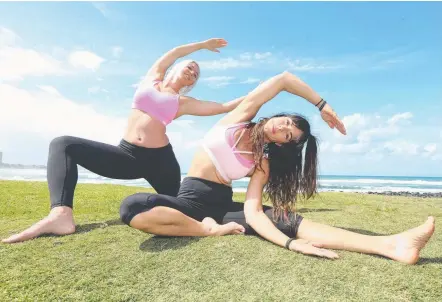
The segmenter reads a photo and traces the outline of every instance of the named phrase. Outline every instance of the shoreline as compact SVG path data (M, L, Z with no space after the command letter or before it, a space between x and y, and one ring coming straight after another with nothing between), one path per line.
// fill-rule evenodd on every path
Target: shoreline
M370 195L374 195L395 196L410 197L431 198L442 198L442 192L413 192L405 191L395 192L391 191L379 192L374 192L371 191L367 192L357 192L357 193Z
M344 190L334 189L336 190L319 189L317 194L326 193L344 193L370 195L396 196L407 197L430 198L442 198L442 190L439 192L430 192L408 191L364 191L348 190ZM134 187L138 187L148 189L152 189L152 187L135 185L131 184L131 185L126 184L103 182L80 181L77 183L80 184L106 185L112 185ZM16 179L5 179L0 178L0 183L1 181L22 182L24 183L29 182L46 182L46 180ZM246 193L247 188L233 188L233 193Z

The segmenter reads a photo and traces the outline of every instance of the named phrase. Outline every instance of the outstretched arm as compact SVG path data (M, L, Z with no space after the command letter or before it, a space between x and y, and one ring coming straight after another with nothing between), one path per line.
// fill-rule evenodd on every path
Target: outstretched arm
M241 97L225 103L220 103L213 101L204 101L196 99L191 97L185 96L180 96L180 100L181 104L177 117L184 115L205 116L209 116L216 115L229 112L236 108L246 97L245 95Z
M166 53L156 61L147 73L146 77L148 77L154 80L163 80L163 79L168 68L173 65L176 60L197 51L202 49L206 49L215 52L219 52L218 48L223 47L227 45L227 41L223 39L214 38L202 42L192 43L176 47Z
M261 107L278 95L281 91L285 91L303 98L315 106L321 101L321 97L310 86L294 75L288 72L284 72L269 79L254 89L238 107L221 120L222 123L234 123L248 121L252 120L256 115ZM346 134L345 127L329 104L326 104L321 111L321 117L328 123L331 128L337 128L342 134Z
M264 213L262 205L262 192L268 178L269 168L268 160L263 159L262 171L257 169L252 176L247 190L244 211L247 224L251 226L258 234L269 241L274 243L284 248L289 237L280 231ZM300 252L309 255L314 255L333 259L338 257L336 253L319 247L322 245L312 242L308 242L302 239L296 239L291 242L289 246L289 250Z

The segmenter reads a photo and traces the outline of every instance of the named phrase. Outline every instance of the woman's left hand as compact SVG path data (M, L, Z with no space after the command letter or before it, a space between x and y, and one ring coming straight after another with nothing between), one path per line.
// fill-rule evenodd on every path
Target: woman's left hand
M324 121L329 125L329 127L333 129L336 128L343 134L346 135L346 130L344 125L337 115L333 110L329 104L327 103L323 108L321 111L321 116Z
M323 246L322 244L316 243L308 240L302 239L295 239L290 245L290 250L294 251L299 252L306 255L310 255L327 258L332 259L337 259L340 257L335 252L322 248Z

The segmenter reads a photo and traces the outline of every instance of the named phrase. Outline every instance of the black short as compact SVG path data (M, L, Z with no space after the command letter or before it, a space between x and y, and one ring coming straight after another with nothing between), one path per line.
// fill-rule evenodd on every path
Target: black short
M131 220L137 215L158 206L163 206L173 208L196 220L201 221L206 217L211 217L219 223L235 222L244 226L246 230L245 234L257 234L246 222L244 212L244 203L234 202L232 187L195 177L186 177L181 184L177 197L173 197L159 194L143 193L139 193L129 196L123 200L120 209L120 215L123 222L129 225ZM276 220L272 207L263 206L266 214L271 220L277 228L290 237L295 237L299 226L303 218L300 214L290 213L284 217L279 216Z

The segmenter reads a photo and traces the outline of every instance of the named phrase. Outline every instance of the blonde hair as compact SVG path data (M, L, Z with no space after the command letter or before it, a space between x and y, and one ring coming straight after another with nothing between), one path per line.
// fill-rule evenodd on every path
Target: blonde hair
M194 63L199 67L198 63L196 61L190 60L183 60L175 65L167 71L164 80L165 82L174 81L179 74L179 72L189 64ZM178 92L179 95L184 95L191 91L193 89L197 82L200 76L200 72L199 70L198 75L193 84L189 86L185 86L181 88Z

